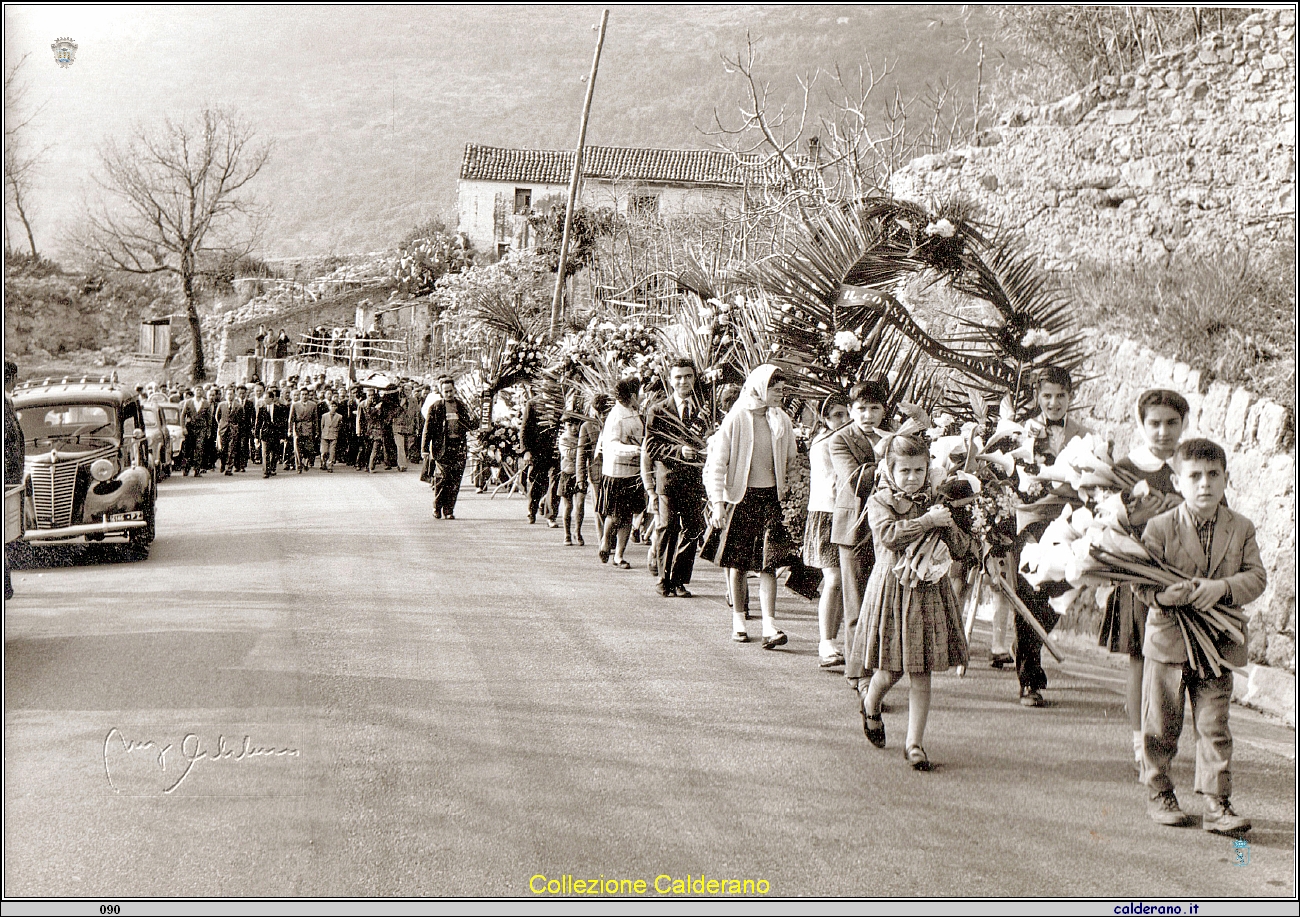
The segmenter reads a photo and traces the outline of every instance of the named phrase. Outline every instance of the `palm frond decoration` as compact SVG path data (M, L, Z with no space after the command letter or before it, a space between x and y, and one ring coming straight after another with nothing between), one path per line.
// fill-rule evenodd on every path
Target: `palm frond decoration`
M534 333L540 330L538 320L527 320L521 311L521 303L509 293L501 289L490 288L474 290L470 295L469 315L484 326L509 338L519 339Z
M923 350L896 326L889 323L869 301L840 296L847 277L887 243L878 225L865 221L860 213L850 208L832 208L813 218L805 234L790 252L770 258L751 268L750 274L771 302L764 350L767 360L785 368L795 393L814 403L832 392L845 390L855 382L873 378L888 382L891 393L890 411L901 401L936 402L934 374L919 375L924 357ZM905 255L912 245L897 243L893 257Z
M686 357L692 361L703 381L714 382L721 376L725 365L731 362L736 343L732 313L736 306L715 297L704 300L696 292L687 292L675 312L671 322L656 329L665 355Z
M958 412L970 409L968 391L973 390L994 402L1007 393L1020 413L1030 409L1033 399L1033 377L1036 370L1050 364L1077 371L1086 357L1081 336L1073 332L1068 300L1031 255L1009 239L999 238L971 219L966 208L957 202L928 207L913 203L883 198L864 202L861 219L869 246L844 276L840 302L864 307L911 340L931 360L951 370L951 377L940 400ZM957 316L955 331L939 339L926 332L900 299L903 283L919 277L924 287L942 283L959 295L991 305L993 318Z
M617 357L607 353L593 353L576 366L575 374L562 380L562 384L579 398L583 404L590 405L598 393L612 397L617 383L630 374L627 367Z

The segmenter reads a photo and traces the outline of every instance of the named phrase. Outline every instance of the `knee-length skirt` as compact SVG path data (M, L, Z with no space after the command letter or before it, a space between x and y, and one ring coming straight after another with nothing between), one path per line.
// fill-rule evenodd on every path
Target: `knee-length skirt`
M824 569L839 569L839 547L831 542L833 513L829 512L810 510L807 515L803 544L803 562L809 566Z
M861 613L846 663L846 677L857 678L876 670L919 674L944 671L951 667L968 664L968 649L956 596L946 576L937 583L908 588L903 586L892 569L898 556L882 549L864 591Z
M636 475L621 477L606 476L602 480L598 491L597 512L603 516L611 517L621 524L630 523L633 516L645 510L645 497L640 477Z
M765 488L749 488L740 503L736 505L727 528L721 553L717 560L718 566L757 572L774 573L779 565L789 560L793 546L784 524L782 510L775 487Z
M1101 623L1098 642L1100 646L1107 648L1110 652L1138 656L1142 655L1147 610L1147 606L1138 600L1130 587L1118 584L1109 596Z

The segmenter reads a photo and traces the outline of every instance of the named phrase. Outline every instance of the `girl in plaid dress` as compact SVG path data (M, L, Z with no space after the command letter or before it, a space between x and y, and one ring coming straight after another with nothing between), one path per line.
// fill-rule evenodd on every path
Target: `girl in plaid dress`
M955 526L949 508L937 502L929 482L929 451L925 443L906 436L892 436L882 446L882 457L878 466L876 489L868 502L868 518L873 537L876 561L864 592L861 613L846 667L846 676L861 679L863 730L874 746L885 747L885 730L880 708L884 697L906 670L909 677L909 711L905 758L915 770L929 770L929 759L921 746L930 704L931 673L969 662L957 597L941 564L945 553L953 560L970 552L970 539ZM934 530L939 530L939 545L923 556L914 547Z

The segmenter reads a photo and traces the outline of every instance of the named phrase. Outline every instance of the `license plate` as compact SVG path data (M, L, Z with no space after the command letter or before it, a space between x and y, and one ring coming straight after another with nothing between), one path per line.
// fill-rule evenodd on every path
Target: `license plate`
M127 512L107 515L107 522L117 522L143 520L143 513L139 511Z

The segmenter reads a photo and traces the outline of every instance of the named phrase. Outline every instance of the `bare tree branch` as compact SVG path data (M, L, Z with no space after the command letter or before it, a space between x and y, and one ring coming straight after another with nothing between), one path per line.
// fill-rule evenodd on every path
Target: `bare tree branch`
M194 346L193 378L197 381L206 377L197 302L199 279L214 274L216 255L240 257L249 253L258 240L265 214L244 192L269 159L270 145L256 142L254 130L231 111L214 107L187 121L166 120L155 129L135 128L124 145L109 141L99 150L100 172L95 181L102 192L101 201L87 209L84 227L75 238L92 259L109 268L140 274L168 273L176 276L181 285Z

